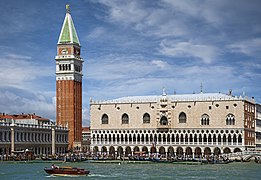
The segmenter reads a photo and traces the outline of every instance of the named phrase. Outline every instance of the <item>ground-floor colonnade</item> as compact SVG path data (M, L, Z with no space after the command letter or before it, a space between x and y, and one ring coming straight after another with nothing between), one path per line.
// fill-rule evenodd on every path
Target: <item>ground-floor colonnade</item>
M146 155L151 157L152 156L159 155L164 158L167 157L180 157L199 158L205 156L216 155L225 154L240 152L243 150L238 147L205 147L201 146L203 147L175 146L162 146L158 147L150 146L152 147L142 146L103 146L99 148L100 147L97 146L93 147L93 155L96 155L110 157L123 157L138 156L141 154Z
M239 152L244 150L244 138L242 129L172 129L167 131L151 130L92 130L91 148L92 154L106 154L106 156L135 156L136 153L142 152L149 155L158 154L165 157L170 156L182 156L197 157L207 155L215 155L234 152Z
M0 122L0 156L9 155L13 155L15 152L28 150L33 151L34 155L51 154L57 154L66 153L68 149L68 128L59 127L54 125L45 125L23 124L8 123Z

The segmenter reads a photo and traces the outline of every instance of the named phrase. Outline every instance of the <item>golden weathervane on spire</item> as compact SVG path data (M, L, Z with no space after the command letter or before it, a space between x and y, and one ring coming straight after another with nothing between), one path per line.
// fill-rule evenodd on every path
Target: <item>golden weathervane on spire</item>
M68 4L66 4L66 12L69 13L70 13L70 5Z

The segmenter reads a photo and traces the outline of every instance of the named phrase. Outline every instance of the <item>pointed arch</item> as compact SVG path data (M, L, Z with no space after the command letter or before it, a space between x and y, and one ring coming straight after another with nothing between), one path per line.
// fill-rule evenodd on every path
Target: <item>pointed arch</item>
M101 149L102 154L103 153L106 153L107 151L107 149L104 145Z
M183 156L183 148L181 147L177 147L177 156Z
M125 112L122 116L122 124L129 124L129 117Z
M171 137L170 139L170 134L167 134L167 141L169 144Z
M109 120L109 118L107 114L103 114L101 118L101 123L104 124L108 124Z
M166 116L162 116L160 120L160 125L168 125L168 121Z
M135 152L133 153L138 152L140 151L140 150L138 146L135 146L133 150Z
M194 143L196 144L198 142L197 139L197 134L194 134Z
M192 148L191 147L187 147L185 151L185 154L191 156L192 156Z
M179 115L179 123L186 123L187 118L185 113L183 112L182 111Z
M214 153L213 151L214 155L220 155L221 153L221 151L219 147L215 147L214 149Z
M112 146L110 146L109 150L109 154L114 157L115 155L115 148Z
M166 152L165 154L165 148L161 146L159 149L159 154L165 156Z
M119 156L122 157L123 155L123 149L120 145L117 149L117 154L118 158Z
M209 115L205 114L204 113L201 117L201 125L209 125L210 119L209 120Z
M195 157L199 158L200 157L202 156L202 152L200 147L196 147L195 150Z
M146 123L150 123L150 115L147 113L146 112L143 116L143 123L145 124Z
M240 146L242 143L242 137L240 133L238 136L238 142Z
M226 154L232 153L231 152L230 148L226 147L227 148L224 148L223 152Z
M145 146L143 146L142 149L143 152L145 152L145 154L148 154L148 148Z
M168 149L168 155L170 156L174 156L174 148L170 146Z
M96 154L99 152L98 147L96 145L93 149L93 153Z
M204 155L208 156L211 155L211 149L208 147L207 146L204 150Z
M125 156L131 156L132 152L130 147L128 145L125 149Z
M237 148L235 148L234 151L234 153L241 152L242 152L241 149Z
M156 147L154 146L152 146L150 150L150 153L156 153L157 151L156 152Z
M226 117L226 125L235 125L235 116L234 115L230 113L230 115L229 113Z

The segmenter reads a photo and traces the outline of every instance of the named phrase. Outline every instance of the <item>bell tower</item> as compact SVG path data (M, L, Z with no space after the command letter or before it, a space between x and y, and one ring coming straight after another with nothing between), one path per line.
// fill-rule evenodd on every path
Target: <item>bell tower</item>
M68 126L69 132L68 138L69 144L68 150L76 150L81 148L82 132L82 75L83 77L82 71L83 61L81 57L81 48L80 44L72 18L70 13L70 9L69 5L66 5L66 13L62 28L60 34L57 46L57 54L55 58L56 62L56 124L67 128Z

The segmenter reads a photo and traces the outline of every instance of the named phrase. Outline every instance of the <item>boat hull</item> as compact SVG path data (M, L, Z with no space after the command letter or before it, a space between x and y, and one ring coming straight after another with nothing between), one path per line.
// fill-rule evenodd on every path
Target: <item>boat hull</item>
M89 174L90 172L86 170L77 168L44 168L45 172L51 175L62 176L85 176Z

